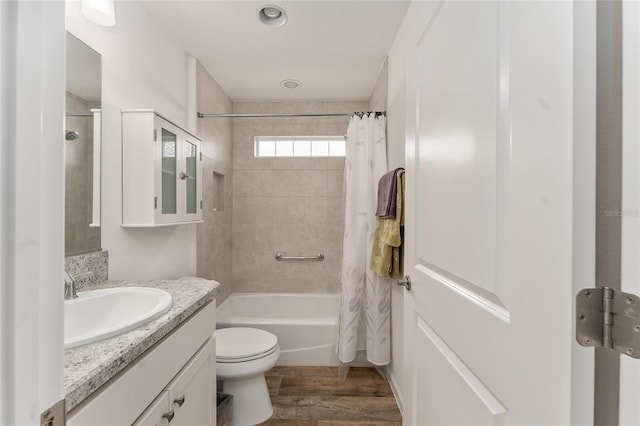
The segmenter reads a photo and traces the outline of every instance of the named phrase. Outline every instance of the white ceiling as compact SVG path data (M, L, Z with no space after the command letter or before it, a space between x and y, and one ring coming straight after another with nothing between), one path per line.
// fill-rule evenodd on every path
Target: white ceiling
M220 1L156 1L144 2L151 12L179 41L190 55L197 57L233 101L296 100L368 100L379 73L408 7L408 1L398 0L289 1L269 0L262 2L238 0ZM281 27L266 26L258 20L258 9L273 4L283 8L289 17L287 23ZM285 79L295 79L303 84L294 90L281 88L280 82Z

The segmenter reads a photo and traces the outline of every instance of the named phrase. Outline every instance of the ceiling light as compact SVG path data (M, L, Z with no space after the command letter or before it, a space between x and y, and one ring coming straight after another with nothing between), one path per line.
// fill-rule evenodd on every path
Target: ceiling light
M292 79L285 79L280 83L282 87L289 89L294 89L298 88L301 84L299 81Z
M266 17L270 19L275 19L279 18L282 14L282 12L278 9L274 7L266 7L262 9Z
M260 21L266 25L279 27L284 25L287 20L287 16L283 9L277 6L273 5L269 5L261 8L258 12L258 17Z
M115 0L82 0L81 13L87 18L97 24L104 26L115 26Z

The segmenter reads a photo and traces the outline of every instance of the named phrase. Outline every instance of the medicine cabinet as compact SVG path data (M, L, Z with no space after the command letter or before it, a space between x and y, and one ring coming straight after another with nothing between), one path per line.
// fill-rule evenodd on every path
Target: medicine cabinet
M152 227L202 222L202 193L201 140L163 117L153 110L122 110L122 127L123 227Z

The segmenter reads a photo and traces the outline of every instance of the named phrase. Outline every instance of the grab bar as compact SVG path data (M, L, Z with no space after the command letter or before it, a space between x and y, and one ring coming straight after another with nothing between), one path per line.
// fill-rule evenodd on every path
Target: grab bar
M316 255L312 256L288 256L284 255L281 253L276 253L275 256L276 261L291 260L306 260L323 261L325 257L323 253L317 253Z

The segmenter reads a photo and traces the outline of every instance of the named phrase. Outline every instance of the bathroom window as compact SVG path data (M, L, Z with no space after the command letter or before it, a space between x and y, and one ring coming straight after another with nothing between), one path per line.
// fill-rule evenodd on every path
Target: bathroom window
M346 144L344 136L295 136L291 137L269 136L256 136L254 140L254 157L344 157L346 152Z

